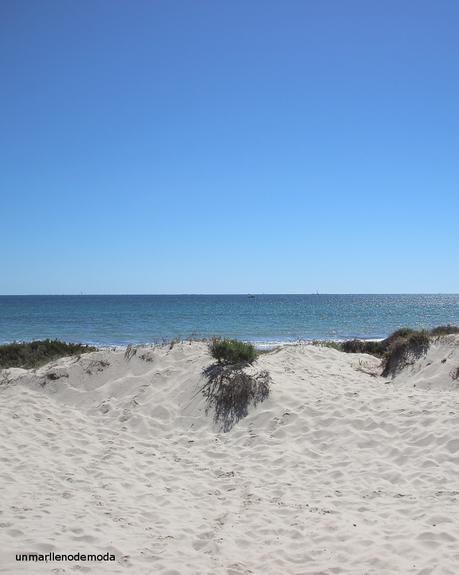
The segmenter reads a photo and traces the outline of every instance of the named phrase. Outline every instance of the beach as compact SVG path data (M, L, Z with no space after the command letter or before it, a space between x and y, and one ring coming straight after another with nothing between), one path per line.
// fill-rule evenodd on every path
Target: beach
M317 2L257 0L250 2L91 1L81 2L3 0L0 11L3 128L0 133L2 234L0 289L0 575L459 575L459 282L457 218L459 211L459 2Z
M459 364L459 336L450 335L433 340L428 352L392 377L381 377L380 359L366 354L348 354L326 347L302 344L280 347L259 356L255 368L268 371L272 379L269 397L255 406L227 432L222 431L202 395L203 371L212 362L206 342L181 342L171 345L105 350L58 360L36 370L8 369L0 373L0 540L0 573L122 573L176 575L315 574L456 574L459 563L459 491L458 487L459 441L459 386L456 377ZM17 561L16 555L25 554L94 554L114 556L114 560L86 561Z

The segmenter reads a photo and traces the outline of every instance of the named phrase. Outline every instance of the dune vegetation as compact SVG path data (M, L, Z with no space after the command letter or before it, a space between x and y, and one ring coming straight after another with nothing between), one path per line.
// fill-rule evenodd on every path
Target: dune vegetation
M80 344L68 343L57 340L46 339L29 342L16 342L4 345L0 345L0 369L15 367L29 369L39 367L49 362L63 357L80 355L87 352L96 351L96 347Z
M235 339L229 339L213 338L210 343L209 350L213 358L219 363L235 365L236 364L251 364L257 359L257 350L252 344L243 342Z
M432 339L443 336L459 333L459 327L451 325L438 326L430 330L417 330L405 327L397 330L381 341L369 341L356 339L339 342L315 341L314 345L323 345L329 347L348 353L365 353L382 358L382 376L385 377L394 375L411 361L420 357L426 353L429 348Z
M239 420L248 415L248 410L250 405L254 406L263 401L269 396L271 379L269 372L265 370L257 372L247 370L257 359L257 351L252 344L233 339L225 339L213 338L209 345L209 353L217 361L202 370L206 381L200 390L206 400L206 412L213 410L215 423L225 432L230 430Z

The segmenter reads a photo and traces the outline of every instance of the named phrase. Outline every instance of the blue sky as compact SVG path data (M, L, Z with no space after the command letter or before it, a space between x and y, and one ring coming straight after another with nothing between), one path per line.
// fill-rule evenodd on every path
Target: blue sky
M3 0L0 5L1 126L0 145L2 164L0 175L2 236L0 293L307 293L318 290L331 293L459 292L458 233L459 193L459 4L455 1L348 0L300 1L136 1L103 0L22 2Z

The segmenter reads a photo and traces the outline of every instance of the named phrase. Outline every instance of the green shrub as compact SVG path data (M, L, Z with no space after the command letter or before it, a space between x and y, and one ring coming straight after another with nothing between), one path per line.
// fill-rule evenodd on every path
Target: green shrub
M242 342L238 340L230 339L225 339L213 338L209 346L209 350L213 358L216 359L219 363L230 364L238 364L253 363L257 357L257 352L255 348L252 344Z
M350 340L339 343L339 349L344 352L349 353L365 353L382 358L382 374L385 378L390 375L394 375L410 362L413 359L417 359L427 352L430 344L429 336L431 332L425 331L417 331L410 328L400 328L381 341Z
M453 334L458 334L459 332L459 327L448 324L448 325L439 326L434 328L429 332L433 336L439 336Z
M364 353L378 356L383 353L383 347L382 342L378 341L371 341L359 340L355 339L342 342L341 346L341 350L347 353Z
M313 345L322 345L336 349L348 353L366 353L382 358L383 362L383 376L393 375L405 366L413 359L417 359L427 352L430 345L430 338L433 337L459 333L459 327L447 324L449 325L439 326L429 330L416 330L406 327L401 328L395 331L382 341L368 341L355 339L342 342L313 341Z
M28 369L38 367L58 358L68 356L79 355L87 352L96 351L96 347L86 346L88 345L67 343L56 340L46 339L23 343L13 343L4 345L0 345L0 369L14 367L26 368Z
M342 342L338 342L323 340L316 340L311 343L314 345L327 347L347 353L364 353L379 356L383 355L383 349L382 342L378 341L370 341L354 339L352 340L347 340Z
M351 340L348 340L341 343L340 346L341 351L348 353L364 353L365 342L361 340L355 339Z
M425 331L413 331L405 336L401 335L395 338L392 337L384 355L382 376L394 375L409 363L412 359L417 359L426 353L430 345L429 333Z
M406 327L398 329L392 333L385 339L381 342L385 352L392 343L400 338L408 338L411 334L416 333L416 330Z

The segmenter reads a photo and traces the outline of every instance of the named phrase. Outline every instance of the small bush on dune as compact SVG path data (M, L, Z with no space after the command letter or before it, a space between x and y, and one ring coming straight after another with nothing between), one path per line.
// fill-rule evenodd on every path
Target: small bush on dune
M241 419L247 416L249 405L255 406L269 397L271 378L267 371L261 371L254 375L247 374L241 367L216 363L203 370L207 381L201 389L207 403L206 414L210 409L214 409L214 421L221 426L222 431L227 432Z
M13 343L0 346L0 369L15 367L26 368L26 369L35 368L62 357L78 355L96 350L96 348L87 345L67 343L60 341L47 339L23 343Z
M429 333L433 336L438 336L454 334L459 334L459 327L448 324L448 325L439 326L434 328Z
M408 339L419 334L429 335L429 332L423 330L419 331L409 328L400 328L381 341L371 341L354 339L345 341L340 344L340 350L349 353L366 353L377 356L384 356L390 349L394 342L397 342Z
M371 341L359 340L355 339L342 342L341 346L341 350L347 353L365 353L373 355L381 355L383 352L381 342L377 341Z
M312 342L316 345L323 345L334 348L347 353L367 353L382 358L382 376L394 375L413 360L417 359L426 353L430 345L430 338L446 335L459 333L459 327L447 324L449 325L439 326L430 330L416 330L406 327L401 328L395 331L382 341L368 341L355 339L342 342Z
M380 341L366 341L365 344L364 353L366 353L372 355L379 356L383 354L384 352L384 346L382 342Z
M386 347L393 341L394 341L400 338L406 338L410 336L412 334L416 332L414 329L406 327L402 327L393 332L386 338L383 341Z
M383 367L382 376L394 375L404 367L411 361L419 358L426 353L430 346L430 342L428 332L422 331L418 332L414 331L405 336L401 336L391 339L384 356L383 361Z
M210 344L209 350L213 358L217 360L219 363L230 364L242 364L246 363L251 364L257 358L257 351L253 345L240 341L232 339L225 339L213 338Z
M365 341L356 339L352 339L354 340L349 340L345 341L340 344L340 350L347 353L364 353Z
M327 347L347 353L364 353L379 356L381 356L383 352L382 342L378 341L370 341L355 339L351 340L347 340L342 342L325 341L312 341L313 345Z
M271 377L267 371L261 371L257 373L247 373L246 368L256 360L258 354L254 346L237 340L214 338L209 345L209 351L213 358L217 361L203 370L206 382L200 390L206 399L206 414L211 408L214 412L214 420L221 428L225 432L229 431L239 420L247 415L249 406L254 406L268 397L270 390Z
M424 331L417 331L410 328L400 328L381 341L349 340L339 344L341 351L348 353L365 353L382 358L382 376L386 377L390 375L394 375L414 359L417 359L426 353L430 345L429 334L432 332Z

